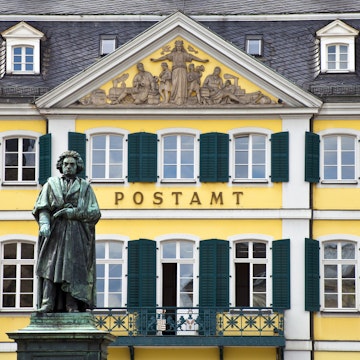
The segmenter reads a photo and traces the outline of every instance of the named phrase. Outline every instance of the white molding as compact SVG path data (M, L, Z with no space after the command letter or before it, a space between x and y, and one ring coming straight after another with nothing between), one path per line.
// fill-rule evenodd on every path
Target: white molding
M291 14L272 14L250 15L191 15L191 18L197 21L218 21L222 22L227 21L236 21L240 22L247 21L285 21L330 20L334 20L340 18L344 20L358 20L360 17L360 12L354 12L348 13L313 13ZM108 22L134 22L138 21L143 22L157 22L162 20L169 15L148 15L144 14L134 15L112 14L92 15L88 14L78 15L71 15L67 14L63 15L59 14L55 15L13 14L9 15L3 14L1 16L4 21L22 21L25 17L27 21L43 21L60 22L64 21L79 22L95 21Z
M17 343L11 342L0 342L0 353L15 353L17 350Z
M315 341L314 344L314 350L317 351L324 351L345 352L360 352L360 341L337 341L331 340L333 341Z

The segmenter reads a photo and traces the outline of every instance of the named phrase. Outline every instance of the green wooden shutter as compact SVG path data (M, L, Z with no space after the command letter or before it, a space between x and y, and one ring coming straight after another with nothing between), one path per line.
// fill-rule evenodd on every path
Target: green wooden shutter
M319 262L319 241L307 238L305 240L305 311L320 311L320 294L319 289L320 285Z
M68 150L72 150L77 151L80 155L84 163L84 167L83 171L78 174L78 176L85 179L86 177L85 171L86 165L86 135L82 133L73 132L69 132L68 135Z
M157 182L157 135L155 134L141 132L128 135L128 182Z
M290 309L290 242L289 238L284 240L277 240L272 243L272 268L273 272L272 276L273 280L273 303L272 305L274 309Z
M229 245L228 241L212 239L210 240L204 240L200 242L200 258L199 281L199 307L218 307L227 308L229 305Z
M200 134L200 182L228 182L229 176L229 138L228 134L218 133L212 133Z
M319 135L311 132L306 132L305 135L305 181L313 183L318 183L320 178L319 173L319 158L320 158L319 154L320 150L319 149L320 139Z
M289 182L289 132L281 132L279 133L272 134L271 139L271 182Z
M128 298L127 305L129 308L134 307L156 307L156 242L151 240L141 239L128 242Z
M45 134L45 135L39 137L39 182L41 185L45 184L47 180L51 175L51 168L52 148L51 143L52 137L51 139L51 134Z

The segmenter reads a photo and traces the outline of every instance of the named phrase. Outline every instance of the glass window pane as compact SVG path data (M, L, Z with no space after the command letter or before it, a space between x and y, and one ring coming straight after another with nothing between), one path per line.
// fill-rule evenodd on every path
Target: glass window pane
M4 247L4 259L16 259L17 255L17 243L12 243L10 244L5 244Z
M6 293L15 293L16 291L16 281L14 280L3 280L3 292Z
M337 244L335 243L326 243L324 247L324 258L327 259L337 259Z
M109 292L121 292L121 280L119 279L110 279L109 282Z
M253 276L256 277L266 277L266 264L254 264L253 267Z
M239 242L241 243L236 243L236 258L248 258L249 256L249 243L247 242Z
M4 265L3 268L3 277L6 278L16 278L16 265Z
M109 277L112 278L117 277L121 277L122 275L122 265L120 264L109 264Z
M93 149L105 149L106 147L106 136L104 135L97 135L92 137L92 141Z
M105 177L105 165L93 165L92 168L92 177L98 179L104 179Z
M330 308L337 308L338 306L338 298L336 294L325 294L325 307Z
M180 307L192 307L193 305L193 294L191 293L181 293L180 296Z
M121 293L119 294L109 294L109 302L108 306L111 307L121 307L122 305L122 295Z
M351 243L342 243L341 248L342 259L355 259L355 244Z
M193 277L193 264L180 264L180 277Z
M253 294L253 306L256 307L266 307L266 294Z
M3 307L15 307L15 294L4 294L3 297Z
M325 274L325 278L337 278L337 265L326 265L324 266Z
M26 292L28 293L32 293L33 289L33 280L21 280L20 287L21 294L22 293Z
M182 242L180 242L180 258L192 258L193 256L193 243L184 241Z
M324 284L325 292L328 293L337 293L338 291L338 284L337 280L325 280Z
M33 168L24 168L22 172L22 180L27 181L31 181L35 180L35 169Z
M176 242L167 242L163 244L163 258L176 258Z
M20 307L32 307L33 305L33 295L31 294L21 294L20 297Z
M355 278L355 265L342 265L342 278Z
M164 166L164 176L165 178L174 179L176 178L176 166Z
M96 258L101 259L105 259L105 242L96 242Z
M194 178L194 171L192 170L195 168L191 165L182 165L181 168L181 178L184 179L190 179Z
M349 294L343 294L342 297L342 304L343 308L355 308L355 295Z
M101 308L105 306L104 303L104 294L102 294L98 292L97 295L97 307Z
M342 292L345 293L355 293L355 280L342 280Z
M123 136L117 135L110 135L110 149L115 149L119 150L123 148Z
M180 292L193 292L193 279L180 279Z
M167 149L176 149L177 137L175 136L165 136L164 139L164 148Z
M122 242L114 241L110 241L109 244L109 258L112 259L122 259L123 246Z
M102 164L104 164L106 160L106 155L105 151L101 150L94 150L93 153L93 163Z
M176 164L177 159L177 155L175 151L165 151L164 156L164 163L167 164Z
M253 245L253 257L256 258L266 258L266 245L267 244L263 243L254 242Z
M341 167L342 171L342 175L341 178L345 180L346 179L354 179L355 177L355 170L354 166L343 166Z
M97 264L96 267L96 273L98 278L104 278L105 276L105 265L103 264Z
M337 148L337 137L333 136L327 136L329 137L324 137L324 149L327 150L336 150Z
M33 278L34 273L33 270L33 265L21 265L21 278Z
M121 165L119 166L110 166L109 169L109 177L112 179L118 178L122 178L123 177L122 172L122 167Z
M100 292L104 292L105 290L105 283L104 279L100 279L98 278L96 282L97 291Z
M253 291L256 292L266 292L266 279L254 279L253 286Z

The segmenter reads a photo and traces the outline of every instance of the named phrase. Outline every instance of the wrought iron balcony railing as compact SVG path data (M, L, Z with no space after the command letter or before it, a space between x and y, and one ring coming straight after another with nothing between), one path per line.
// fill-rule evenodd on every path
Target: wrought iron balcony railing
M96 327L100 330L108 331L117 336L119 344L137 344L141 342L139 338L152 337L151 344L155 342L170 344L175 344L174 339L187 336L187 342L196 344L196 340L189 341L190 338L224 338L219 344L230 343L230 339L236 343L234 337L244 339L238 343L245 344L253 342L255 338L262 344L281 346L284 340L284 314L280 311L274 311L270 308L226 308L228 309L196 307L188 308L172 307L142 308L97 308L94 312ZM161 341L158 337L163 337Z

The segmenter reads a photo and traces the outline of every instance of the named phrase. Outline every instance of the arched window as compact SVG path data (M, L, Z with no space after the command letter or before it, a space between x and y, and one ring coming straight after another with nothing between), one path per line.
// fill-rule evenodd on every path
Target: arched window
M35 305L35 286L34 282L35 276L35 260L34 256L35 250L35 244L33 243L22 241L6 241L1 244L1 265L0 272L1 284L0 291L1 295L0 304L2 309L25 309L23 308L33 309Z
M124 244L120 241L96 241L96 258L97 288L97 307L122 307L125 301L124 296Z

